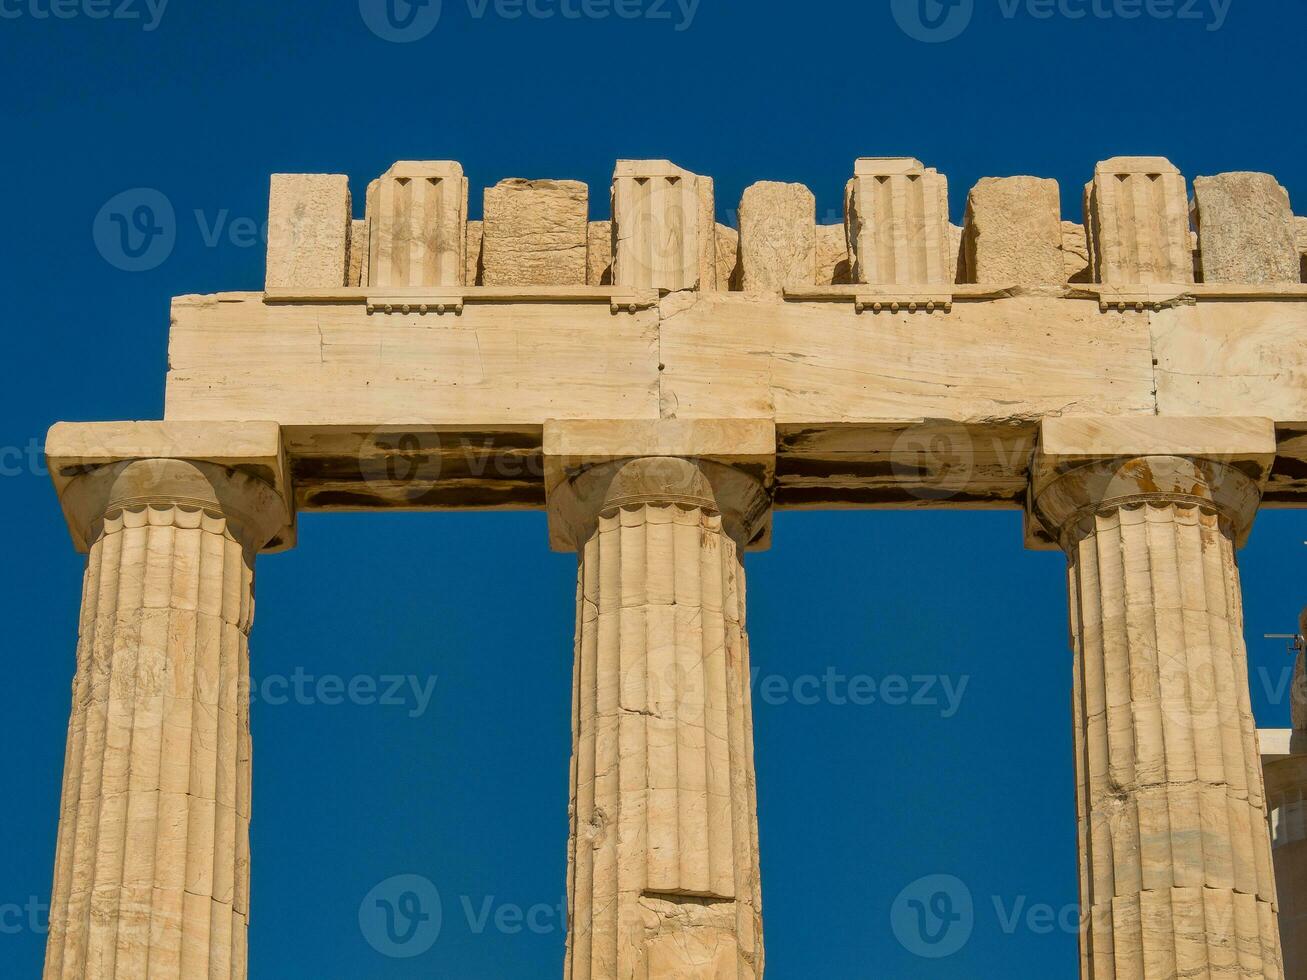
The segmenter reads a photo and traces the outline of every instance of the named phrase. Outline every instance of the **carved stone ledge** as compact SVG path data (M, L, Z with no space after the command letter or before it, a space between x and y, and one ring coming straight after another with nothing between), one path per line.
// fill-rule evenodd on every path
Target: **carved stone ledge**
M659 290L604 286L522 286L439 286L393 287L288 288L266 289L263 294L265 304L325 304L364 305L369 314L461 314L467 303L501 304L518 303L609 303L611 313L627 312L632 313L657 306Z

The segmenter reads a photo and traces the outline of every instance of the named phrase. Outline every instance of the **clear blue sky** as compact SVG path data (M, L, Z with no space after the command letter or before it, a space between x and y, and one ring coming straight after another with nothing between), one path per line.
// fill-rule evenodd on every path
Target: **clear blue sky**
M1302 0L1036 0L973 0L941 22L950 42L917 41L925 23L907 2L581 0L535 0L536 17L500 1L444 0L440 21L423 39L392 44L370 29L357 1L171 0L162 11L128 0L133 19L92 16L125 0L62 0L64 17L44 16L50 0L0 0L0 76L4 97L4 385L0 392L0 607L6 643L0 699L5 846L0 847L0 976L37 976L43 949L81 574L43 469L26 458L52 421L155 418L161 415L170 295L262 287L263 251L246 226L264 219L271 171L349 172L357 192L396 159L460 159L472 180L472 216L480 216L480 188L508 176L586 179L596 217L606 217L608 180L616 157L664 157L716 178L722 221L754 179L801 180L815 191L822 220L838 220L841 190L857 155L911 154L949 174L954 221L978 177L1027 173L1058 178L1069 218L1096 161L1117 153L1166 154L1190 177L1236 169L1274 172L1307 214L1301 49L1307 18ZM547 979L561 975L564 896L574 558L549 553L542 514L304 517L297 551L261 560L253 652L255 761L251 970L256 977ZM1061 557L1023 551L1017 513L780 514L772 551L748 559L768 976L773 978L1072 977L1076 969L1076 935L1044 920L1077 900L1067 627ZM1242 556L1254 702L1261 726L1287 725L1284 646L1260 634L1290 631L1307 596L1307 514L1266 512ZM114 195L138 187L158 189L176 210L175 249L150 271L122 272L96 250L91 224ZM905 885L932 873L956 877L973 897L974 931L949 958L924 960L896 939L890 909ZM428 880L442 897L442 930L426 953L406 959L382 955L359 924L359 905L377 884L406 873ZM319 679L415 677L400 704L337 704ZM834 673L870 678L877 702L857 705L802 680ZM283 703L277 680L300 676L312 696Z

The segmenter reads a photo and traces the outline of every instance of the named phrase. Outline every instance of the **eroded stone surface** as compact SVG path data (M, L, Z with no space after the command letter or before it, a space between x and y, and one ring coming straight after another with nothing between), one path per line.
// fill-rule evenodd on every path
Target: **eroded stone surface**
M347 176L335 174L273 174L271 180L269 208L266 284L268 288L291 287L321 288L345 285L348 281L351 202Z
M816 229L817 257L817 270L816 281L817 285L846 284L851 282L851 268L844 224L836 225L818 225Z
M368 235L368 225L366 219L359 219L351 221L349 251L349 267L346 285L351 286L358 286L367 285Z
M1207 282L1266 283L1301 281L1301 264L1288 194L1270 174L1238 172L1195 178L1193 216L1198 232L1199 261L1202 281Z
M969 193L963 244L967 272L977 283L1056 284L1066 281L1062 251L1059 190L1056 180L1021 176L983 179Z
M533 285L585 285L587 276L588 188L584 183L567 180L529 180L513 178L485 190L482 233L482 282L488 286Z
M803 184L762 181L747 187L740 202L740 261L743 291L780 294L786 286L810 286L816 282L816 234L815 199L811 191Z
M608 221L595 221L588 224L587 271L587 283L592 286L607 285L612 284L612 223Z
M718 223L715 227L716 263L716 289L721 291L742 289L741 271L739 265L739 232L735 229Z
M1079 223L1063 221L1061 225L1064 281L1071 283L1085 283L1092 282L1092 272L1085 226Z

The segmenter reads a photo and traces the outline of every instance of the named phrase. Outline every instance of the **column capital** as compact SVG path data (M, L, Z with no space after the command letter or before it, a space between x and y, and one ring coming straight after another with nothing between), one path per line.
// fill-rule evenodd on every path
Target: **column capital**
M1038 548L1065 547L1085 533L1096 513L1128 506L1171 503L1209 508L1218 514L1238 546L1243 544L1254 520L1262 492L1276 456L1276 434L1270 419L1142 416L1085 417L1065 416L1042 419L1032 462L1025 518L1027 547Z
M774 423L769 420L563 420L544 423L545 482L551 547L558 551L576 551L589 536L602 512L624 506L659 502L699 507L721 513L724 529L741 549L764 550L770 543L776 440Z
M273 422L156 422L55 423L47 436L46 455L53 482L76 549L86 553L108 515L116 511L154 507L178 507L229 519L246 545L256 551L278 551L293 547L296 529L290 471L278 424Z

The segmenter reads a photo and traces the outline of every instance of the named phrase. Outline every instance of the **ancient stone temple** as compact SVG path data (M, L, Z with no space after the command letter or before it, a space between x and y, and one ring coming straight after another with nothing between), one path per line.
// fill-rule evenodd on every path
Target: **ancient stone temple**
M737 228L718 224L713 180L661 159L617 163L608 220L591 221L590 188L573 180L511 179L484 190L481 221L469 221L469 181L454 161L401 161L368 185L359 220L344 175L273 176L265 290L174 299L163 421L56 424L47 441L52 474L75 546L87 555L45 977L245 977L250 901L249 646L256 558L294 546L300 511L546 509L552 548L577 553L567 980L758 980L765 966L749 677L745 553L770 547L776 508L1013 508L1025 513L1025 545L1066 553L1076 751L1061 781L1077 806L1082 918L1080 975L1089 978L1307 977L1307 695L1299 681L1293 732L1257 732L1251 711L1237 556L1260 507L1307 503L1307 235L1273 176L1242 173L1187 179L1161 157L1113 158L1086 169L1083 224L1062 221L1056 182L1028 177L983 179L971 192L961 227L950 222L946 176L914 159L874 157L853 164L843 225L817 225L813 193L801 185L762 181L743 191Z

